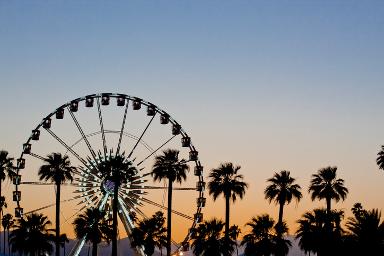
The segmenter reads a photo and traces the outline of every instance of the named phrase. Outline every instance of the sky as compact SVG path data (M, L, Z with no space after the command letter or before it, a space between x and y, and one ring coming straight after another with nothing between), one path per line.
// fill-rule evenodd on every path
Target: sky
M18 156L32 129L49 113L70 100L93 93L116 92L139 97L154 103L168 112L187 130L193 141L206 172L224 162L232 162L241 166L241 172L249 186L244 199L237 201L231 209L231 223L242 227L255 215L269 213L277 220L278 207L265 201L263 194L267 179L280 170L289 170L303 189L304 198L299 204L293 203L285 208L285 217L293 234L296 228L295 222L305 211L321 206L325 206L325 202L312 202L307 192L311 176L320 168L337 165L339 177L344 179L349 192L346 202L333 203L335 208L346 210L346 217L351 216L350 209L355 202L360 202L367 208L384 208L384 174L375 164L376 155L384 141L383 99L384 91L384 2L380 1L134 1L18 1L0 0L0 115L2 120L0 128L0 147L9 151L11 155ZM224 203L221 198L215 202L208 198L204 216L224 218ZM195 206L195 198L191 198L191 207Z

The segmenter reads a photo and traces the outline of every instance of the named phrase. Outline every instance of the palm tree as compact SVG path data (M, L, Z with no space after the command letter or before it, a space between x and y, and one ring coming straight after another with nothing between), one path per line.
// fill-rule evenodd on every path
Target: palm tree
M152 169L152 175L155 181L168 180L168 193L167 226L167 256L170 256L171 252L171 239L172 227L171 223L172 215L172 192L173 182L178 181L176 182L181 183L186 180L186 173L189 169L189 167L184 159L179 161L179 150L168 149L163 151L163 154L156 157L154 165Z
M132 162L127 159L124 155L118 155L112 156L112 153L106 160L99 163L98 168L102 174L105 179L110 181L114 184L113 189L113 200L112 204L113 216L113 224L112 247L112 256L117 256L117 242L118 234L117 230L118 222L117 216L118 208L118 197L119 189L121 185L128 182L137 173L137 169L134 167Z
M301 249L305 251L305 253L317 253L317 255L337 255L338 251L341 247L342 235L344 232L341 227L341 221L343 218L345 212L335 210L331 211L330 219L326 209L315 209L312 211L306 212L298 222L299 226L298 230L296 232L296 239L299 239L299 245ZM327 230L327 225L329 219L331 224L330 234Z
M268 255L276 254L276 250L278 247L285 247L287 252L291 244L289 240L286 240L276 234L279 233L284 233L281 231L276 231L275 221L267 214L264 215L253 217L251 221L246 224L247 226L251 227L251 231L244 236L241 245L245 245L245 255L270 256ZM285 230L287 230L286 226L284 224ZM279 238L279 240L276 239Z
M78 239L83 239L85 236L85 242L92 242L92 255L97 256L98 244L103 240L110 241L112 236L112 228L104 218L105 213L96 208L88 208L85 212L79 215L73 222L75 234Z
M378 209L366 210L359 204L355 204L352 210L354 217L348 219L348 221L346 225L349 232L349 236L352 240L353 244L348 247L352 247L354 252L360 255L379 255L383 254L384 250L384 223L381 219L381 214Z
M7 230L9 235L9 230L10 228L13 224L13 216L10 214L5 214L2 218L2 225L4 230L3 237L3 254L5 254L6 236L6 232Z
M13 158L8 156L8 152L4 150L0 150L0 219L2 219L3 209L3 207L6 207L5 198L2 194L2 182L8 177L12 177L13 173L14 173ZM1 224L0 227L1 228ZM1 229L0 230L1 233Z
M275 173L273 177L267 180L270 184L267 187L264 192L265 196L265 199L269 200L270 204L273 200L277 204L279 204L279 212L278 223L283 223L283 215L284 205L290 203L294 198L298 203L302 197L301 188L299 185L294 183L295 179L291 177L289 171L284 170L279 173Z
M33 256L38 256L52 253L53 247L51 243L53 239L53 230L48 228L51 224L47 217L40 214L33 213L28 215L24 218L18 219L18 223L16 224L15 229L11 232L10 237L10 243L12 246L12 251Z
M238 241L237 241L239 236L241 232L240 228L236 225L234 225L229 228L229 235L230 239L234 241L236 246L236 253L238 256Z
M380 167L378 168L384 170L384 144L383 146L382 144L381 149L378 153L378 156L376 160L377 164Z
M208 184L209 194L213 196L214 202L221 194L224 196L226 205L225 218L225 237L228 242L229 240L229 230L230 208L230 198L234 203L238 196L242 199L245 193L245 189L249 186L243 181L243 176L237 173L241 167L239 166L235 166L231 163L223 163L216 169L211 170L210 176L210 180Z
M167 229L164 227L165 219L162 212L156 212L151 218L140 221L137 226L133 230L131 236L131 244L132 248L139 247L144 247L144 251L146 255L153 255L156 247L160 249L167 245L167 235L166 237Z
M60 153L52 153L44 160L45 164L40 167L38 174L40 180L50 181L54 183L56 188L56 229L55 252L56 256L60 256L60 206L61 188L61 184L62 184L68 181L72 182L73 180L72 174L77 169L71 165L70 160L68 156L64 155L64 156Z
M312 175L311 183L308 191L311 193L311 198L313 202L316 198L320 200L325 199L326 203L327 214L329 219L328 226L330 225L331 203L332 199L337 202L341 200L339 199L345 200L348 192L348 190L344 185L344 179L337 179L336 175L337 167L327 167L319 170L317 174Z
M232 241L227 245L222 236L222 232L224 225L222 221L214 218L210 220L202 222L197 228L192 229L192 234L191 238L194 255L205 256L219 256L226 255L234 251L234 242Z

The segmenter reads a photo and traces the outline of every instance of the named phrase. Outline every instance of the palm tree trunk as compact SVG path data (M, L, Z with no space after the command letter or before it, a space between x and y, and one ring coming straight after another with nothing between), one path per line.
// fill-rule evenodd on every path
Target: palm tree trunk
M11 251L9 238L10 234L10 230L8 227L7 231L7 235L8 249L8 254L11 255Z
M97 243L93 243L92 248L92 256L97 256L98 244Z
M56 256L60 256L60 205L61 189L60 182L56 182L56 189L57 187L56 196L56 239L55 243L56 247L55 248L55 252Z
M118 221L117 216L118 198L118 193L119 185L117 181L115 183L114 189L113 208L113 221L112 240L112 256L117 256L117 229Z
M331 198L326 198L327 207L326 212L327 210L326 215L327 215L326 218L326 230L329 234L331 231Z
M225 204L226 209L225 216L225 239L229 246L229 231L230 209L230 195L226 195L225 198Z
M172 208L172 181L173 180L169 179L168 190L168 200L167 219L167 256L170 256L171 254L171 232L172 224L171 220Z
M283 215L284 207L284 203L280 203L279 210L279 215L278 224L279 222L281 226L283 222Z

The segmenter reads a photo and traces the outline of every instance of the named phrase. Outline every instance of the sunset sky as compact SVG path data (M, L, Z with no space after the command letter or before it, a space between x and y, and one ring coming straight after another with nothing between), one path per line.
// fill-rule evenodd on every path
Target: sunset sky
M366 207L384 209L384 171L380 171L375 163L376 155L384 141L384 1L187 1L18 1L0 0L0 148L6 149L15 157L20 154L22 145L42 118L59 106L73 99L93 93L117 92L139 97L151 101L165 110L181 123L191 136L207 171L226 161L241 165L241 172L249 186L244 200L236 202L232 209L231 223L241 227L255 215L269 213L277 220L278 207L268 204L263 195L267 179L279 170L289 170L303 189L304 198L299 204L293 203L286 208L285 217L293 234L296 227L295 221L306 211L319 206L326 206L324 202L312 202L307 192L311 175L324 166L338 166L338 176L343 179L350 192L346 201L332 205L336 208L346 210L346 217L351 216L350 209L355 202L360 202ZM224 218L224 203L221 199L214 203L210 198L204 211L206 218L213 217ZM191 207L195 207L195 198L191 198Z

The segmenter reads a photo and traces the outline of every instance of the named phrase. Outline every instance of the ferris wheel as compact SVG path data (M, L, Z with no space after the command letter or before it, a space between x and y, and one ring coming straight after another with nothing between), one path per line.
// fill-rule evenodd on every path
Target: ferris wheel
M54 183L39 180L38 171L40 166L44 164L47 156L53 152L58 152L69 157L72 166L77 166L72 183L63 183L61 195L61 218L60 229L68 234L73 234L72 221L88 207L98 208L112 215L112 203L111 182L98 169L97 164L117 155L124 156L138 171L130 182L122 184L119 188L118 207L120 237L124 230L129 237L136 223L132 216L137 216L139 221L150 217L157 211L167 211L166 199L167 184L153 181L151 174L154 159L167 148L179 150L179 159L188 164L190 170L187 174L187 180L181 184L175 183L173 187L172 222L172 238L174 253L186 249L191 235L191 231L203 218L202 209L205 205L204 191L203 168L199 159L197 150L183 127L169 114L152 103L139 98L123 94L109 93L100 93L78 98L62 105L44 117L34 129L25 143L20 156L17 160L17 174L13 179L14 186L13 199L16 203L15 216L19 217L36 211L54 217L55 196ZM78 255L85 244L85 237L77 242L68 255ZM136 248L137 255L145 255L142 248Z

